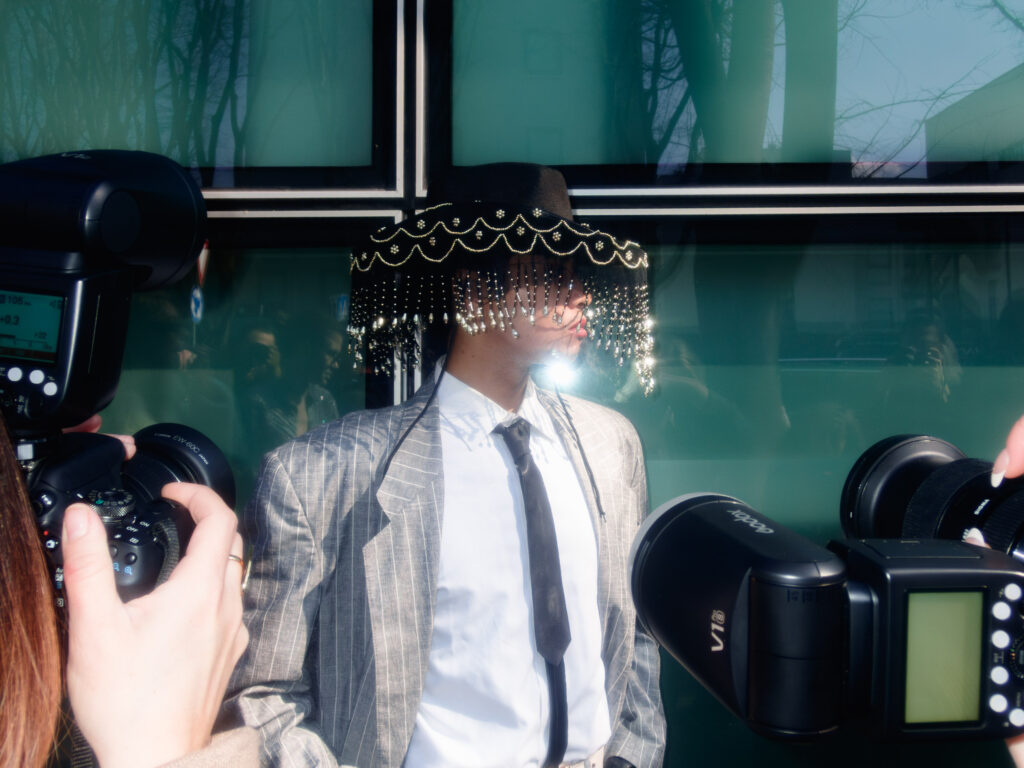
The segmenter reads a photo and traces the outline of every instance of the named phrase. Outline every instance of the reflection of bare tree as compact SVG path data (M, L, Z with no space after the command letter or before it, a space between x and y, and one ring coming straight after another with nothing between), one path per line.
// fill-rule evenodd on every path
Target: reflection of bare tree
M624 121L617 137L631 146L644 146L646 162L678 167L697 163L832 162L834 148L849 151L854 176L912 172L924 156L923 135L925 120L978 89L995 51L966 64L958 75L930 85L918 80L908 85L890 38L882 32L929 13L933 7L950 20L975 16L1002 31L1024 32L1024 14L1006 0L905 0L897 4L878 0L644 0L618 11L634 29L615 30L633 43L613 42L617 77L641 83L642 94L629 100L628 89L616 83L612 97L639 126ZM845 92L837 104L838 60L857 61L861 51L868 53L866 66L875 68L877 77Z
M955 98L969 94L976 89L971 85L964 85L974 73L973 69L953 83L935 92L927 92L919 97L893 100L883 104L872 104L859 101L849 104L837 113L835 119L837 136L846 140L847 146L857 146L853 159L853 176L861 178L870 178L887 169L886 164L896 159L906 149L913 144L924 130L928 119ZM923 111L910 130L902 135L897 142L883 142L883 136L893 109L910 104L921 105ZM870 137L846 135L843 131L844 125L872 114L879 114L882 118ZM903 163L898 171L899 175L908 175L925 157L918 160Z
M837 0L644 0L638 25L642 32L643 114L650 133L645 142L649 157L662 159L676 141L683 145L687 163L758 163L768 160L800 162L831 157L834 140L838 12ZM742 250L726 253L697 243L694 274L700 332L709 347L700 351L708 364L707 387L730 404L730 411L750 427L749 447L759 451L774 448L788 427L777 369L782 307L802 256L799 251L761 260ZM779 156L765 157L765 141L776 62L776 41L785 39L785 95ZM734 372L740 366L745 375L738 385Z
M991 55L987 55L970 67L957 78L938 87L922 87L908 94L896 88L898 70L893 62L894 82L888 98L854 99L839 106L835 119L837 144L851 149L854 177L872 177L882 173L904 175L911 174L925 158L925 150L921 140L927 120L953 103L978 89L979 76ZM847 47L858 46L874 49L876 56L887 61L892 52L882 49L865 26L884 24L892 26L906 23L905 17L913 5L891 6L867 0L846 0L839 29ZM994 11L1005 16L1010 13L1000 0L956 0L952 4L945 0L917 0L918 9L928 10L931 5L948 12L950 6L971 11L982 16L989 16ZM1009 24L1023 29L1018 19L1016 25L1010 14ZM912 153L906 151L917 145L921 147Z
M676 34L684 71L691 93L705 148L704 161L721 162L738 158L752 162L759 161L763 142L771 79L774 29L773 0L734 0L729 4L706 0L692 3L666 2L664 8Z
M906 94L894 91L889 99L857 100L843 105L836 116L836 134L839 142L853 149L854 176L869 177L894 170L889 164L903 156L896 170L901 175L912 173L917 165L926 159L924 148L907 160L907 149L920 142L927 121L953 103L975 92L979 87L979 77L994 54L989 53L969 67L956 79L933 88L923 88L917 92ZM918 0L918 8L948 11L952 7L992 21L992 30L1002 27L1024 32L1024 18L1001 0ZM877 13L868 12L869 0L846 0L846 11L839 30L869 47L877 47L876 42L859 27L858 21L884 19L890 23L898 23L902 12L876 2ZM906 126L894 125L895 116L909 107L915 107L915 114ZM873 120L873 130L867 131L864 126Z
M0 160L77 148L130 147L168 154L186 165L212 166L237 162L244 147L245 101L239 98L238 83L246 77L241 64L247 46L248 0L102 0L70 3L59 0L9 0L3 4L5 20L0 31ZM229 143L235 147L235 158L224 158L222 148Z
M984 0L986 1L970 4L981 10L993 10L1005 19L1004 20L1017 29L1024 32L1024 21L1019 13L1011 10L1005 3L1000 0Z
M834 142L838 41L837 0L781 0L787 29L785 98L782 139L782 161L801 161L831 159Z
M780 159L787 161L803 161L831 155L835 118L837 0L647 0L641 5L639 26L642 42L643 112L650 132L644 139L648 158L662 158L672 143L682 147L672 154L685 156L688 162L762 162L763 158L775 61L776 42L781 30L785 40L785 94Z

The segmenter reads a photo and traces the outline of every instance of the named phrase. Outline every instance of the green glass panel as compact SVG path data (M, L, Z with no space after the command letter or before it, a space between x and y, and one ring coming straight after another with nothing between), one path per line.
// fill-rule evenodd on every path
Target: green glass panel
M372 0L293 0L285 3L260 0L252 4L253 52L250 76L254 84L248 106L245 165L253 166L367 166L371 164L373 103L372 80Z
M552 164L642 164L662 166L664 174L692 163L840 163L846 176L927 176L926 162L1021 160L1024 143L1024 9L1010 3L916 0L669 0L653 3L600 0L489 2L453 0L453 157L456 165L515 159Z
M199 324L192 320L192 297L195 275L167 288L134 294L128 341L120 384L113 403L103 413L105 431L130 434L155 422L185 423L209 436L227 456L234 471L240 507L251 493L261 455L288 440L365 404L365 381L348 352L345 332L349 279L347 250L261 250L212 252L203 284L203 311Z
M819 538L839 535L838 502L845 477L858 455L879 439L897 433L927 433L952 442L968 454L992 461L1020 410L1024 373L1022 281L1024 277L1024 248L963 243L942 245L690 246L651 246L656 365L656 392L644 399L632 377L608 377L604 357L588 356L580 390L628 414L642 436L649 468L652 508L682 493L706 490L736 495L760 511Z
M453 4L452 157L456 165L509 160L528 160L547 164L621 162L636 162L638 147L626 146L616 134L612 118L616 113L614 83L619 64L616 52L608 47L617 21L609 3L575 0L554 4L540 0L484 3L456 0Z
M946 439L974 458L993 460L1024 403L1024 292L1024 249L1017 245L968 243L777 246L661 245L650 245L657 365L655 393L645 399L627 372L611 370L605 357L587 353L575 384L563 388L598 400L628 416L637 428L646 453L651 509L686 493L706 492L730 494L819 544L841 537L839 502L845 478L862 452L881 438L900 433L930 434ZM1002 743L879 744L858 735L798 746L760 738L704 691L673 658L664 656L662 686L669 726L667 766L711 765L840 766L884 765L914 766L1011 765Z
M371 164L372 72L372 3L368 0L271 2L267 0L152 0L102 0L68 3L61 0L7 0L0 15L0 161L83 148L141 149L166 155L186 166L226 167L303 166L361 166Z

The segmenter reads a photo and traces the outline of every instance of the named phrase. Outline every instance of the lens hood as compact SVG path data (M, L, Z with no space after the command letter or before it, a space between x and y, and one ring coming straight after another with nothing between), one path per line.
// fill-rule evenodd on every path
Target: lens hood
M200 432L185 425L173 423L157 423L135 433L136 456L124 466L125 477L144 488L148 495L155 498L164 484L177 481L199 483L210 487L217 492L229 507L233 507L237 498L233 474L225 456L212 440Z
M842 492L840 508L841 523L844 534L851 538L897 538L903 535L904 518L911 498L921 484L934 470L951 462L966 458L965 454L948 442L931 436L905 434L888 437L874 444L861 455L848 475Z

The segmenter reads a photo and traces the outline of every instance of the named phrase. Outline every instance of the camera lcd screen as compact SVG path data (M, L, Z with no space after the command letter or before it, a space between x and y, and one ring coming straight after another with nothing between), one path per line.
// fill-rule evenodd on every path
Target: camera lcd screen
M983 622L983 594L979 591L912 592L907 595L907 621L905 723L909 724L971 722L979 719L982 676Z
M51 365L56 363L62 318L65 302L64 297L52 295L0 290L0 357Z

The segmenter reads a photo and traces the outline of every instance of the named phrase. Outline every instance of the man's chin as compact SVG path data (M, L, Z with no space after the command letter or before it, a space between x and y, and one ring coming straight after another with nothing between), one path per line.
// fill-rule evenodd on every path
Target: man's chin
M564 345L557 349L553 350L551 357L554 362L566 365L574 365L580 354L584 340L577 338L568 339Z

